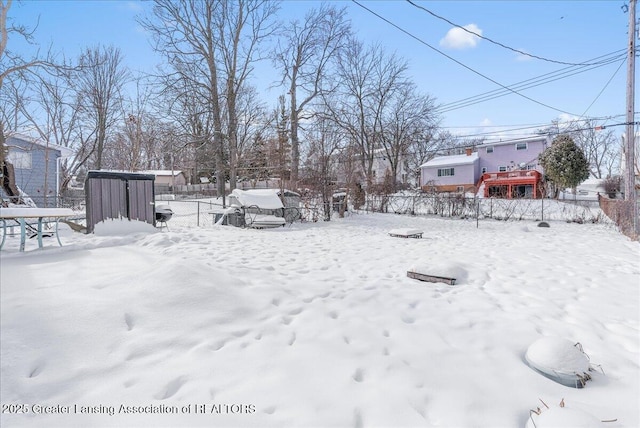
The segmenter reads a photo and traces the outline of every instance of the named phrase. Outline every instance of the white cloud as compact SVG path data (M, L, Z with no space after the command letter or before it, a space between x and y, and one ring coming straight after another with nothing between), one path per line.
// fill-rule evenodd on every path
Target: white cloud
M142 12L144 10L143 6L140 2L134 1L128 1L126 5L128 9L136 13Z
M460 49L474 48L478 43L482 34L482 30L475 24L470 24L463 27L468 31L463 30L462 28L456 27L449 30L443 39L440 40L440 46L451 49ZM477 33L472 35L470 32Z
M558 117L557 119L560 124L566 123L570 123L580 119L578 116L568 114L564 113L561 113Z

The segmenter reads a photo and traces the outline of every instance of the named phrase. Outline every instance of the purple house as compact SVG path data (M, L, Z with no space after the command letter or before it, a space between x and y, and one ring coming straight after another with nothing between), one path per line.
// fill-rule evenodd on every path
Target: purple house
M484 196L519 197L537 197L541 188L539 184L543 171L538 162L538 157L551 143L549 137L543 136L535 136L530 138L486 143L472 148L467 148L465 154L461 155L443 156L434 158L421 166L421 188L426 191L449 192L470 192L474 193L482 189Z

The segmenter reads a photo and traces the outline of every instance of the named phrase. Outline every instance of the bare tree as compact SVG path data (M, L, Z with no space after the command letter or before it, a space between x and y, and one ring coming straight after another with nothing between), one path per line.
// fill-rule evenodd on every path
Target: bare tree
M615 135L614 131L603 126L599 126L595 120L590 119L586 120L575 120L567 122L561 122L557 120L552 121L551 125L536 132L541 135L559 136L563 134L569 134L578 147L583 151L584 155L589 163L589 174L595 178L604 178L614 176L619 166L621 146Z
M601 179L613 176L619 165L620 155L620 144L615 135L614 131L610 129L597 129L595 121L588 121L578 127L577 124L572 125L578 129L574 134L575 142L583 151L590 166L590 173L593 177Z
M415 174L416 178L420 176L420 166L432 159L439 153L447 151L459 145L459 139L448 131L443 131L437 128L429 128L417 133L412 136L412 140L407 156L407 164L408 170ZM416 183L420 185L425 183Z
M438 121L435 111L435 100L427 95L420 95L415 84L407 81L390 94L390 99L383 110L382 125L380 129L381 143L384 150L385 158L389 164L389 175L392 191L396 191L398 187L398 179L399 173L407 163L411 147L415 144L416 136L432 134L436 129Z
M291 169L291 180L295 188L298 180L300 159L299 127L302 121L306 119L305 109L318 96L330 90L331 83L327 76L328 70L332 60L338 57L339 53L351 32L350 25L346 18L346 9L323 4L317 9L313 9L307 14L302 22L295 20L288 24L283 37L274 54L274 62L282 73L281 85L288 87L288 91L290 107L290 131L292 164Z
M129 78L129 71L123 66L123 57L119 49L111 46L107 47L98 46L94 48L86 48L80 57L80 71L75 77L77 85L77 90L81 98L81 107L84 119L95 132L91 132L95 137L94 145L95 155L92 164L93 168L99 169L103 168L103 155L107 141L109 131L121 116L122 89Z
M211 125L196 137L203 139L203 144L211 146L215 162L217 191L220 196L225 194L225 165L224 161L225 139L223 128L219 86L219 35L217 31L221 9L224 3L216 0L186 0L178 2L171 0L156 0L153 9L153 17L140 20L141 25L151 33L155 39L155 49L166 57L173 70L173 82L182 82L181 87L189 90L193 97L197 96L202 97L204 111L199 111L195 120L201 125L205 123L199 115L206 114L211 120Z
M8 48L9 35L14 34L25 40L29 44L33 44L33 32L23 25L8 24L8 14L12 4L12 0L0 0L0 99L4 101L9 98L12 102L0 106L0 158L0 175L3 187L10 197L20 197L16 192L17 188L12 166L6 158L7 152L5 132L12 129L17 131L19 120L18 111L22 110L24 106L22 92L26 88L29 77L37 77L37 73L42 71L49 72L54 72L59 68L55 65L50 51L43 56L38 53L28 58L13 52ZM10 90L11 96L5 93L5 83L11 78ZM12 108L15 110L12 114L7 111ZM11 117L14 122L8 122Z
M254 63L262 59L259 55L259 46L274 33L276 27L272 19L278 8L278 2L269 0L229 0L221 2L219 13L216 17L220 55L222 61L225 84L224 98L226 102L226 136L228 140L229 160L229 178L231 190L236 187L237 175L240 128L243 124L239 123L238 99L253 69Z
M197 138L205 140L204 144L213 146L212 155L215 159L216 181L219 194L224 194L228 158L231 188L235 187L237 179L238 157L241 120L238 108L239 97L246 87L255 62L261 59L259 46L275 29L271 21L279 3L263 0L240 0L228 1L206 0L187 0L179 2L168 0L156 0L153 11L154 19L142 19L141 24L155 36L157 50L165 55L173 69L171 78L174 89L181 88L190 91L192 100L197 95L204 103L198 102L197 122L208 125Z
M405 74L407 65L405 61L393 55L387 54L380 45L365 46L354 38L339 61L339 71L341 83L340 90L333 97L325 97L324 103L332 118L349 137L352 143L356 145L362 170L366 178L367 188L374 184L374 162L383 155L384 118L391 105L394 97L403 86L408 84Z
M164 154L169 158L178 156L179 162L183 165L182 169L188 169L192 181L198 181L202 176L210 180L215 172L215 163L218 157L217 148L212 144L214 135L213 122L213 113L209 106L209 97L206 85L201 84L193 69L182 63L175 57L171 65L171 72L160 76L157 86L161 89L159 95L155 100L155 107L171 124L173 138L169 152Z
M303 172L304 181L312 186L314 193L319 194L322 201L324 220L330 221L333 209L332 199L338 180L339 152L345 147L345 143L333 122L327 119L320 119L305 131L305 138L308 142L306 157ZM344 216L344 204L340 211L340 215Z
M237 108L239 118L237 130L237 146L238 178L242 178L248 174L254 176L256 174L249 168L249 164L262 164L252 152L256 147L259 151L264 152L264 142L268 132L268 128L273 128L273 123L264 105L259 101L257 90L253 87L244 87L238 95ZM250 159L247 163L245 160L246 156Z

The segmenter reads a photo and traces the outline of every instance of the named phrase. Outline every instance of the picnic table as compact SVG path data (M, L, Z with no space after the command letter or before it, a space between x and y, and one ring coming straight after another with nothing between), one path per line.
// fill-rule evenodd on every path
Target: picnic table
M14 220L18 222L20 226L20 250L22 253L25 249L27 222L28 219L37 219L37 223L36 234L39 248L43 247L42 239L43 235L43 219L48 218L55 219L55 228L53 233L56 237L59 245L62 246L58 233L58 224L60 219L76 215L73 210L66 208L13 208L15 207L8 208L0 207L0 220L3 230L2 238L0 242L0 251L6 241L7 230L10 226L7 225L7 220Z

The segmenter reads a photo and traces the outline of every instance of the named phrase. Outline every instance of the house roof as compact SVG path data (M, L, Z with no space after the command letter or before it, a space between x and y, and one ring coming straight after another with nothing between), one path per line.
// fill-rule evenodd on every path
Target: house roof
M537 141L545 141L549 139L545 136L534 136L532 137L521 138L515 139L506 140L492 141L487 141L476 147L482 147L502 145L521 143L525 143Z
M180 170L147 170L143 171L140 171L140 173L147 174L151 174L157 176L177 176L181 174L183 172Z
M446 166L450 166L472 164L478 161L479 157L477 152L474 152L469 155L468 154L444 156L436 157L425 163L420 168L425 168Z
M72 149L52 143L49 143L45 141L35 139L26 135L15 133L11 133L6 136L6 144L11 148L12 146L8 139L17 140L30 145L35 145L43 148L48 150L57 151L61 154L59 155L64 158L72 156L74 152Z

